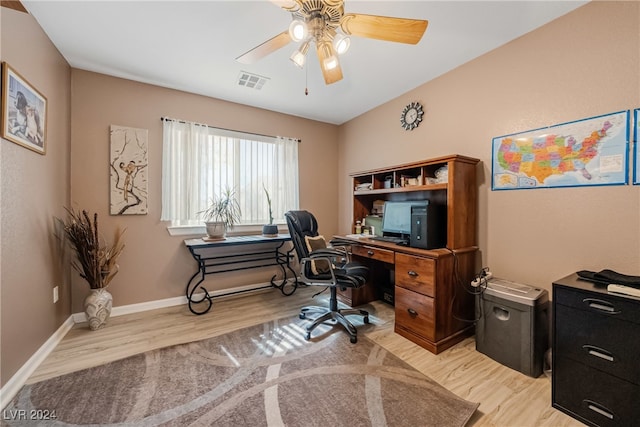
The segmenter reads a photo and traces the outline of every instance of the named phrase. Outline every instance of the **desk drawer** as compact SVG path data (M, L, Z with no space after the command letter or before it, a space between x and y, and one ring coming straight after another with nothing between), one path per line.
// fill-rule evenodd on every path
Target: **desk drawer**
M555 307L557 355L569 358L636 384L640 384L640 367L637 359L640 354L640 341L636 338L640 336L640 325L606 316L602 316L558 304Z
M553 389L553 406L564 410L584 422L588 422L595 426L606 427L637 426L640 419L640 405L638 405L638 396L640 396L640 387L564 357L556 357L553 369L554 380Z
M414 256L399 253L396 254L395 275L395 284L402 287L431 297L435 297L436 269L436 263L433 259Z
M435 324L434 299L429 297L400 287L395 287L395 318L396 326L399 326L416 334L435 342Z
M367 246L354 245L352 248L352 253L355 255L376 260L379 261L392 264L394 263L394 251L384 249Z
M554 299L555 303L572 307L592 313L608 317L640 324L640 301L636 299L599 293L584 292L579 290L569 289L555 286L554 289Z

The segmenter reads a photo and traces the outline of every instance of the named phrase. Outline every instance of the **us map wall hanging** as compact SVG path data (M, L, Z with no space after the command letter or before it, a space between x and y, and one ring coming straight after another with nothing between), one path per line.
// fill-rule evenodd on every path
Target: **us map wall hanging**
M148 214L148 130L120 126L110 125L110 142L111 146L110 165L110 211L111 215Z
M556 125L548 127L494 138L492 145L492 190L498 190L599 185L623 185L628 183L629 110Z
M633 179L633 185L640 185L640 109L634 109L634 117L633 121L634 125L634 156Z

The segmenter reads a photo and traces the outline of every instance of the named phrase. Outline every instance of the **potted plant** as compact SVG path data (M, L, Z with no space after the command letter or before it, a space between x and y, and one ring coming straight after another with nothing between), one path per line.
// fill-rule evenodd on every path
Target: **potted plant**
M263 226L262 234L266 237L276 237L278 234L278 229L277 225L273 224L273 218L271 201L270 196L267 190L263 184L263 188L265 192L267 200L269 215L269 223L264 225Z
M98 213L93 213L93 222L85 209L81 212L67 209L68 215L67 221L62 221L65 239L73 250L75 255L72 266L89 285L91 292L85 299L84 303L85 313L91 330L96 330L105 325L110 315L112 306L112 296L106 288L117 273L119 269L117 261L124 248L122 240L123 230L117 230L113 245L108 245L103 237L98 232Z
M233 228L235 224L239 222L241 217L241 208L235 196L235 191L227 187L220 195L213 198L207 208L198 213L204 217L207 235L206 240L222 240L226 238L227 231Z

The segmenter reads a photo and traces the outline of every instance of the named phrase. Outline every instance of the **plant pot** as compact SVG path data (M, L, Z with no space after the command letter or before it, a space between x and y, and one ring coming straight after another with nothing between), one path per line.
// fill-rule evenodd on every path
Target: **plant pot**
M85 298L84 305L85 313L90 329L95 330L99 329L106 325L107 320L109 319L112 307L112 295L104 288L98 288L96 289L92 289L89 295Z
M267 225L263 225L262 234L266 237L274 237L278 235L278 229L277 225L273 224L265 224Z
M223 222L214 221L212 222L205 222L206 230L207 235L206 240L224 240L226 237L226 228Z

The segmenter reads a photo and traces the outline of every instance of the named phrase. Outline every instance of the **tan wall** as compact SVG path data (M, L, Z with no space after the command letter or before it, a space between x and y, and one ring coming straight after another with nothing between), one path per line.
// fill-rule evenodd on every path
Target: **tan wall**
M31 16L1 8L2 57L47 96L49 104L48 151L44 157L4 140L0 148L1 182L1 381L3 385L72 312L79 311L87 288L75 275L72 288L52 252L52 216L63 216L62 206L70 204L99 212L103 231L108 235L118 226L128 227L120 272L111 286L116 306L179 296L195 267L179 237L170 237L160 218L161 138L161 115L260 133L300 137L301 207L317 213L323 234L349 230L351 218L350 172L453 153L479 157L479 240L483 265L490 266L496 275L549 288L551 280L580 269L609 268L640 275L640 186L599 187L499 192L490 192L491 139L495 136L640 106L640 22L640 4L633 2L593 2L550 24L338 127L221 101L77 70L72 72ZM109 217L109 127L114 124L148 129L150 147L149 214L144 216ZM404 105L418 99L426 108L425 122L413 132L404 132L397 121ZM226 276L222 286L265 279L251 274ZM61 284L61 303L51 304L51 287Z
M300 190L300 207L316 213L322 233L330 235L337 231L336 197L338 177L337 162L337 126L331 125L214 99L74 69L72 73L72 149L71 200L74 207L98 212L103 232L109 237L117 227L125 227L125 249L119 263L120 271L110 286L115 306L158 300L183 295L186 282L195 271L196 265L183 243L185 236L171 237L166 230L168 223L160 221L161 209L162 126L160 118L165 116L227 128L270 135L283 135L302 139L299 150ZM109 128L110 124L149 129L149 215L109 216ZM273 275L272 271L249 270L245 272L210 276L205 284L209 291L267 281ZM73 312L80 311L88 288L74 275L73 298Z
M70 315L70 289L68 283L68 275L61 266L55 250L56 241L53 235L53 216L62 217L69 197L70 95L70 67L31 16L2 7L0 11L1 43L1 60L6 62L44 95L48 102L48 118L45 156L3 139L0 146L1 222L0 226L1 248L0 302L1 306L1 382L3 386L28 359L56 330ZM60 301L54 305L52 287L60 285Z
M352 172L455 153L479 158L479 228L478 241L481 252L481 265L490 267L496 276L550 289L553 280L582 269L597 270L608 268L640 276L640 186L566 188L491 192L491 140L498 136L613 112L640 107L640 2L592 2L494 51L466 64L343 125L340 130L340 232L348 231L351 224L351 184L347 174ZM412 101L421 101L425 108L425 121L413 132L404 131L399 124L399 115L405 105Z

